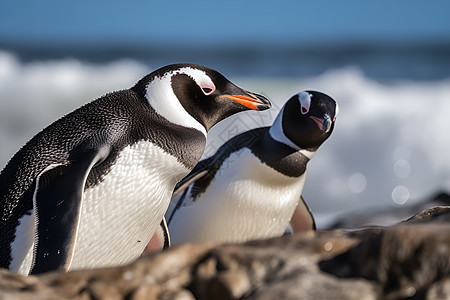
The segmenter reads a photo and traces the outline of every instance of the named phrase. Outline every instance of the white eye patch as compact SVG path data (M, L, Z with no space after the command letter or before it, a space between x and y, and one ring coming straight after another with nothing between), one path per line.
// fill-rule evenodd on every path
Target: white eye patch
M184 67L174 72L174 74L178 74L180 73L185 74L191 77L197 84L201 89L205 95L209 95L215 91L215 86L210 77L203 71L196 69L195 69L188 67Z
M185 74L191 77L202 90L205 95L210 94L215 90L215 86L210 77L204 71L188 67L184 67L164 74L162 77L157 77L147 85L146 96L150 104L156 112L171 122L182 126L195 128L202 132L206 137L206 130L202 124L201 124L185 110L179 101L174 92L171 85L171 77L177 74Z
M301 92L298 94L298 98L300 103L300 109L302 114L306 114L308 113L310 108L312 95L306 92Z

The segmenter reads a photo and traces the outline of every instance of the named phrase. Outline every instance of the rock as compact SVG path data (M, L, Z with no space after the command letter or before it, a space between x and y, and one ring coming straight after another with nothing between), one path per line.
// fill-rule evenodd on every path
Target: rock
M450 215L448 211L447 207L442 207L438 206L440 207L434 207L417 214L413 216L404 222L412 223L416 223L433 222L433 223L444 222L450 223Z
M388 229L370 228L353 233L365 236L358 245L348 251L329 260L322 261L318 264L322 270L333 274L341 278L362 278L378 282L382 288L384 297L391 299L405 298L417 295L424 296L431 285L450 275L450 207L438 207L422 213L402 224ZM443 221L445 216L448 222L440 224L435 220Z
M0 269L0 299L189 299L385 299L450 299L450 207L439 207L426 211L400 224L390 227L372 227L354 231L336 230L324 230L284 236L280 238L237 244L216 245L212 244L184 245L159 253L146 256L127 266L106 269L77 271L66 273L57 272L25 277Z
M352 212L341 216L329 226L326 228L331 229L343 228L350 229L361 228L371 226L391 226L408 218L432 207L441 206L450 206L450 195L445 192L439 192L425 200L412 205L406 205L399 207L384 209L367 209L362 212Z

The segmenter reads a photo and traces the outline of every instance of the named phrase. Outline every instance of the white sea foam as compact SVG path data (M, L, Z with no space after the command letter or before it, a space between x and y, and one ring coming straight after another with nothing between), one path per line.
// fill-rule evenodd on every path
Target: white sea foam
M448 132L450 128L450 78L437 81L401 81L381 83L368 78L357 68L330 70L320 76L310 78L288 79L230 78L234 83L248 90L264 94L274 101L274 108L264 112L244 112L224 121L211 130L205 156L211 154L226 140L240 132L262 125L270 125L287 98L303 90L317 90L330 95L339 103L340 111L333 135L319 150L309 165L304 194L306 200L318 217L319 227L327 222L321 215L377 206L381 207L405 205L425 197L441 189L450 190L450 140ZM105 65L95 65L69 59L26 64L20 62L9 53L0 52L0 169L4 166L9 158L31 137L48 124L77 107L110 91L128 88L150 70L144 65L132 60L124 60ZM408 196L399 200L391 195L398 195L394 191L399 185L408 190ZM364 189L361 185L355 186L355 174L364 179Z

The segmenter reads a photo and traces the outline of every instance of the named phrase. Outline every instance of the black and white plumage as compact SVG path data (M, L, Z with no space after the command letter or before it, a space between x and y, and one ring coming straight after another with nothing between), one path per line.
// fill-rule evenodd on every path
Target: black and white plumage
M217 122L235 113L249 109L262 110L270 107L268 100L237 87L218 72L202 66L189 64L179 64L163 67L142 78L133 88L108 94L85 105L56 121L40 132L15 154L0 174L0 267L24 274L45 272L51 270L69 270L117 265L132 261L140 255L163 218L176 183L189 173L200 159L204 149L207 130Z
M192 172L178 184L166 215L172 243L217 241L215 242L242 242L247 240L268 238L283 235L291 220L291 226L294 231L315 229L314 219L308 207L301 197L306 175L306 166L318 148L332 133L338 109L336 102L330 97L322 93L314 91L304 91L293 96L285 104L271 127L261 127L240 134L228 141L212 156L199 162Z

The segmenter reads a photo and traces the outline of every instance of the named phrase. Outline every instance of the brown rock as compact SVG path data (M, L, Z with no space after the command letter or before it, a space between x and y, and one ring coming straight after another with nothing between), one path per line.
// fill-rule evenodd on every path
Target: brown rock
M202 299L394 299L450 299L450 208L442 207L430 210L396 226L384 228L370 228L354 231L331 230L311 232L262 241L255 241L242 244L214 245L210 244L192 245L183 245L164 252L143 257L131 265L121 267L97 270L88 270L65 273L53 272L36 276L25 277L0 269L0 299L177 299L181 300Z
M450 207L436 207L421 213L410 219L406 222L391 228L370 228L353 233L363 237L357 246L344 253L329 260L323 261L319 264L322 270L333 274L339 277L354 278L363 278L376 281L383 289L383 294L388 298L395 299L405 297L411 297L415 295L425 295L428 289L432 284L450 276Z

